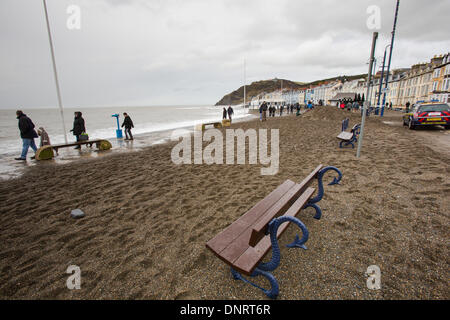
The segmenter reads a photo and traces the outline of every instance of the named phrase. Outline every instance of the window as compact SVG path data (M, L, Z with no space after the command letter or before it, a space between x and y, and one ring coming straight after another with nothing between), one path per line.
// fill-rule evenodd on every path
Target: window
M440 75L440 69L436 69L434 72L434 78L438 78Z
M432 91L436 91L437 90L438 82L439 81L434 81L433 83L433 87Z
M449 90L450 78L446 78L448 79L445 79L443 89L443 91L447 91Z

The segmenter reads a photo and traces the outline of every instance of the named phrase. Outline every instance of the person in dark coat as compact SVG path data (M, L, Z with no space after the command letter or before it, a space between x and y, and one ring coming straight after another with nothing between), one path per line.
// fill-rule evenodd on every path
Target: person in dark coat
M410 106L410 102L408 101L406 104L406 113L409 113Z
M82 117L82 113L78 111L74 113L75 116L73 124L73 129L69 131L71 131L76 137L76 142L80 141L80 136L81 134L86 132L85 123L84 119ZM75 147L75 149L79 149L82 147L79 145Z
M224 120L227 119L227 110L224 106L223 108L223 118Z
M125 140L133 140L133 137L131 132L131 128L135 128L134 127L133 123L130 117L127 113L123 113L124 117L124 120L122 124L122 127L125 127L125 133L126 137Z
M231 106L229 106L227 111L230 122L231 124L232 118L232 114L233 116L234 112Z
M18 121L18 125L23 143L21 157L14 159L17 160L22 160L20 161L26 160L27 152L30 146L36 153L37 149L36 145L34 139L38 137L37 133L34 129L35 126L30 118L29 118L20 110L16 110L16 114ZM36 157L34 156L31 158L33 159Z

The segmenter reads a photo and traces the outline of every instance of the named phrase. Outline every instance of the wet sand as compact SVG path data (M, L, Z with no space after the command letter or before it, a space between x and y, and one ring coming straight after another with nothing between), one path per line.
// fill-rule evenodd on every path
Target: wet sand
M308 250L281 248L282 258L280 266L274 273L280 284L280 299L449 299L448 231L450 206L449 155L430 147L422 135L400 126L386 124L373 116L367 119L361 159L355 157L356 149L339 149L337 139L343 118L350 117L350 126L360 121L360 115L330 107L320 107L299 117L293 116L233 124L232 128L280 128L280 170L276 176L261 176L260 165L174 165L169 156L175 143L161 144L130 153L121 152L93 159L83 159L65 164L43 163L28 169L22 177L0 182L0 299L267 299L261 291L240 281L233 281L228 267L205 248L205 243L287 179L301 182L319 163L337 166L344 174L340 185L325 187L325 198L320 202L323 212L322 220L312 219L314 211L310 208L300 212L299 217L309 229ZM381 270L381 291L367 290L365 273L369 265L378 265ZM66 269L70 264L81 267L81 290L68 290ZM281 245L291 242L298 230L291 224L281 239ZM81 208L87 216L76 221L69 217L70 209ZM384 121L401 121L398 112L387 112ZM264 279L254 279L258 284L269 286ZM324 180L331 181L333 176L329 173Z

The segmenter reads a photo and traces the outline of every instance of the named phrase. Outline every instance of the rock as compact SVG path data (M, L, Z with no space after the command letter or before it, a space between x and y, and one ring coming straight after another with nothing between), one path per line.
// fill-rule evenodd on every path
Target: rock
M85 214L82 210L78 209L74 209L76 210L72 210L70 216L73 218L78 219L76 218L81 218L85 216Z

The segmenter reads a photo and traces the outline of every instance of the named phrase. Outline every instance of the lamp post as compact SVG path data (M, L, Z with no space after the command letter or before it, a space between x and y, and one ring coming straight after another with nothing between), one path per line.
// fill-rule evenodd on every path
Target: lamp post
M380 103L382 87L384 75L385 63L386 55L386 51L389 46L390 48L390 44L385 47L383 61L382 69L380 78L379 93L378 97L377 106L380 107L380 111L381 109Z
M384 107L386 99L386 93L388 86L389 73L390 69L392 54L393 47L395 35L397 20L400 0L397 0L395 15L394 20L393 29L392 33L390 49L389 60L387 69L385 85L385 89L383 95L383 100L382 105L381 112L380 116L382 117L384 113Z

